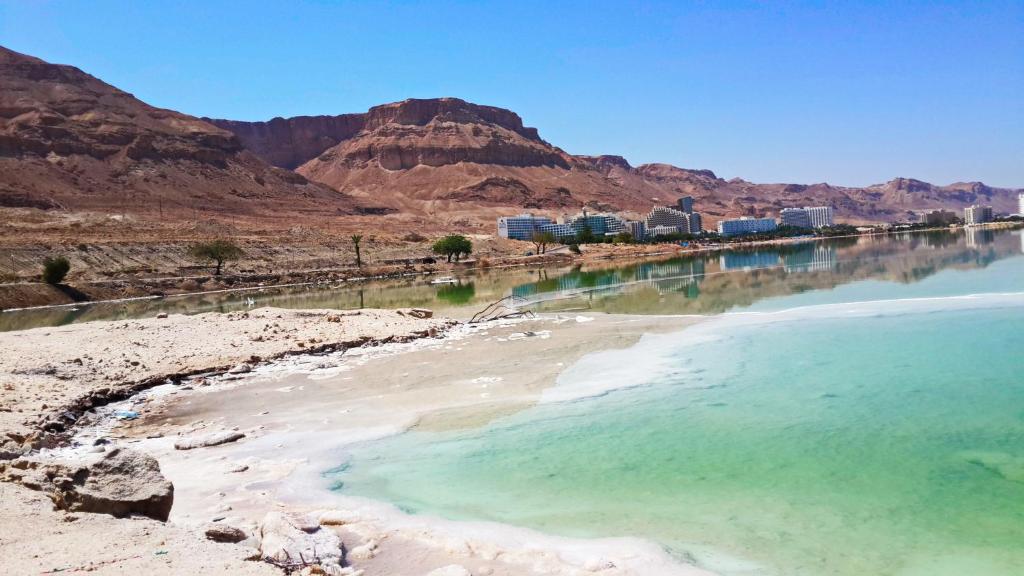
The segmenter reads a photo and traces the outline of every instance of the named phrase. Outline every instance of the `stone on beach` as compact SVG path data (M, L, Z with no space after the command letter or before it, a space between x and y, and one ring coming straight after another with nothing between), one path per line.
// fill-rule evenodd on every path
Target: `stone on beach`
M331 526L336 526L350 524L360 521L360 517L357 513L341 510L328 510L319 514L318 519L320 525Z
M237 543L246 540L249 536L242 530L232 526L216 523L211 523L204 530L205 537L213 542L230 543Z
M41 474L35 477L35 481L21 483L27 487L48 492L56 508L74 512L102 513L120 517L138 514L162 521L167 521L173 502L173 485L162 475L158 461L149 455L127 449L115 448L98 461L86 466L73 467L60 464L51 464L40 469Z
M341 541L337 534L327 529L322 529L317 526L310 531L312 524L299 522L294 518L279 512L268 512L259 525L260 545L259 549L261 558L278 563L293 563L297 565L302 562L317 563L324 567L340 567L342 556Z
M201 436L196 436L180 439L175 442L175 448L179 450L186 450L204 447L208 447L233 442L245 437L245 434L237 431L224 431Z

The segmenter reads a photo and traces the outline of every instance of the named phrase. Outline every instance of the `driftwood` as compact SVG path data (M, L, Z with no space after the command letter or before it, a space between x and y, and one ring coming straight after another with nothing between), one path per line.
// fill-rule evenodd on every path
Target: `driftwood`
M533 311L524 310L520 310L517 305L518 298L514 295L509 295L490 304L482 310L476 313L469 321L470 324L478 323L496 320L516 318L534 318Z

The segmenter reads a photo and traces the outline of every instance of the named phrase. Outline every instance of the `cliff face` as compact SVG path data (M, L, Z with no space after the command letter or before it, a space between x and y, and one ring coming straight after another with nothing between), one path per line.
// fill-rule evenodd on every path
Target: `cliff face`
M352 211L352 200L326 186L309 182L299 175L267 164L251 153L233 133L187 115L150 106L72 66L56 65L0 47L0 206L23 206L125 212L160 211L172 216L176 208L189 213L203 212L257 213L271 206L324 202L344 212Z
M362 130L366 121L366 114L344 114L336 116L303 116L285 119L280 117L264 122L247 122L204 118L207 122L235 134L245 147L270 164L287 169L292 170L321 154L325 150L344 140L350 139Z
M296 169L301 175L398 211L435 216L457 212L469 220L522 209L563 211L583 208L643 212L658 204L670 204L681 195L694 195L709 224L722 217L774 215L785 206L830 205L846 220L867 222L905 219L917 210L941 207L960 209L975 202L992 203L998 211L1014 211L1016 192L973 183L938 186L905 177L871 187L856 188L819 184L756 184L739 179L723 180L709 170L691 169L656 163L633 167L621 155L573 156L541 139L536 129L524 127L521 118L512 111L469 103L453 97L427 100L411 100L374 107L366 113L322 118L347 120L342 131L317 118L276 119L268 123L213 122L236 133L246 146L278 166L291 167L305 159ZM288 130L274 131L272 125L289 126Z

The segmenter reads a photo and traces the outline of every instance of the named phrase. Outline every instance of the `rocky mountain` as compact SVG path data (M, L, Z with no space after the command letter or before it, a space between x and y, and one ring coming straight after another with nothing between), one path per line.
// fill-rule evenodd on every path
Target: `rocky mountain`
M109 85L72 66L56 65L0 47L0 207L31 207L119 213L161 213L168 218L185 213L271 215L308 210L345 214L353 212L353 199L325 185L308 181L299 174L269 164L247 149L233 133L188 115L147 105L130 94Z
M862 188L817 184L754 184L741 179L723 180L709 170L685 169L666 164L649 164L633 167L621 156L574 156L541 139L536 129L525 127L520 117L511 111L473 104L454 98L401 101L372 108L366 113L327 117L278 118L262 124L210 119L213 124L234 132L247 148L279 167L292 168L304 176L394 211L466 221L476 216L481 220L523 209L559 212L585 207L643 213L655 204L670 203L682 195L692 195L711 222L723 217L775 214L786 206L832 205L844 221L875 222L913 218L915 212L941 207L959 210L973 203L992 204L997 211L1015 211L1017 191L973 183L939 186L900 177L887 183Z
M574 156L548 142L512 111L451 98L413 99L374 107L364 113L278 118L263 123L200 118L154 107L73 67L53 64L0 47L0 207L29 207L118 213L157 213L164 219L210 213L303 224L296 216L388 215L379 225L405 229L417 226L493 229L493 217L529 209L553 214L587 208L641 214L655 205L673 203L680 195L693 195L708 224L722 217L775 214L784 206L832 205L842 221L873 222L906 219L916 211L941 207L959 210L973 203L993 204L997 212L1015 212L1017 191L972 182L938 186L902 177L864 189L820 184L756 184L739 179L723 180L709 170L687 169L660 163L633 167L622 156Z

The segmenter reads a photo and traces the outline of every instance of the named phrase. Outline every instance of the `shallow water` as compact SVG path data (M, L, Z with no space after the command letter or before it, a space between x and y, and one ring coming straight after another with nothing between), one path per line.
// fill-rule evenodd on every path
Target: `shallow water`
M961 260L908 283L887 271L839 288L765 299L739 313L727 314L676 334L647 336L631 350L592 354L562 373L547 402L475 430L439 433L418 431L353 448L346 469L335 477L345 493L390 501L408 511L461 519L493 520L573 536L642 536L666 545L679 555L724 574L878 575L1016 575L1024 560L1024 258ZM566 401L573 387L601 380L609 387L640 385L595 397ZM913 276L913 266L898 269Z

